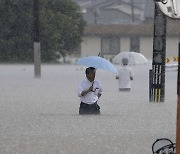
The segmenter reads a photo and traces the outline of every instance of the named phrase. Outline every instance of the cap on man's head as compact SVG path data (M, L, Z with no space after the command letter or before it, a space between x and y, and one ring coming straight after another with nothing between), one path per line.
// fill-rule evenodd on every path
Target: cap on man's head
M95 74L96 69L93 67L90 67L86 68L86 69L85 73L88 74L89 74L89 72L93 71Z
M123 58L122 60L122 64L125 65L129 64L128 63L128 58Z

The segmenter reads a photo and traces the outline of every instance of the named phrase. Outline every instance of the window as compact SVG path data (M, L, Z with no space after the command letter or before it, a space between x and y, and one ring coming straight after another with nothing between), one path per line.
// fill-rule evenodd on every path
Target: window
M115 55L119 53L120 51L120 38L118 37L105 37L101 38L101 53L104 55L108 55L112 54L110 55Z

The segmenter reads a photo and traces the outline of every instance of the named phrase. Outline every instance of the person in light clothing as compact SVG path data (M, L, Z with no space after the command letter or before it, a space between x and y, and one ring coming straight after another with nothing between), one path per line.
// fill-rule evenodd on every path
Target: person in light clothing
M133 75L134 77L132 69L128 66L128 60L127 58L123 58L122 61L123 66L118 70L118 76L117 74L116 79L119 79L119 91L130 91L131 87L131 80L133 80Z
M79 114L100 114L100 107L97 103L97 102L101 96L102 92L102 86L100 82L101 81L95 80L95 77L96 69L92 67L88 67L85 72L86 76L86 79L82 80L78 87L78 96L79 96L81 101L79 109Z

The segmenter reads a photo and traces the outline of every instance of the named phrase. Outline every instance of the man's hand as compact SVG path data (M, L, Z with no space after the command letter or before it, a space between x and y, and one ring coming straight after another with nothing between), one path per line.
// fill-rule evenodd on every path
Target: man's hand
M81 96L83 96L92 91L93 91L93 84L86 90L82 91Z
M92 86L90 86L88 90L90 91L88 92L93 91L93 83Z

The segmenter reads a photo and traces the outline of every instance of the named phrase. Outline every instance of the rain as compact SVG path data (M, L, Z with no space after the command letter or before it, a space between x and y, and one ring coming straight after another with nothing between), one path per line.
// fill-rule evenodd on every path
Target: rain
M0 154L115 154L152 154L152 146L155 141L160 138L169 138L174 144L176 140L177 92L177 68L178 42L179 22L167 17L165 85L164 102L150 102L150 83L149 70L152 69L153 55L154 1L148 0L115 0L111 1L101 0L71 0L75 10L78 11L76 15L67 9L70 5L65 8L54 7L61 2L59 1L39 0L39 7L40 18L38 38L33 30L33 10L28 7L33 7L33 2L19 0L11 3L4 0L0 2L0 9L7 8L7 12L0 14L1 21L0 26L2 29L0 40L0 107ZM134 79L131 83L131 92L120 92L115 72L99 68L96 71L96 79L101 82L103 90L102 95L98 102L101 111L100 115L79 115L80 98L78 96L78 86L81 80L85 79L85 71L87 67L76 63L81 58L89 56L100 56L113 64L115 68L119 68L120 64L113 63L113 58L121 52L133 51L141 53L147 60L146 63L140 64L130 65L134 73ZM15 11L27 9L27 13L23 17L21 11L18 17L10 13L14 9ZM63 11L54 14L53 9ZM32 45L39 42L40 47ZM78 27L84 26L84 30ZM26 35L19 35L23 32ZM74 6L79 6L79 10ZM19 6L17 10L14 7ZM19 30L20 26L24 27ZM29 25L31 28L26 29ZM16 29L12 28L16 25ZM82 14L82 19L79 13ZM49 10L47 6L51 7Z

